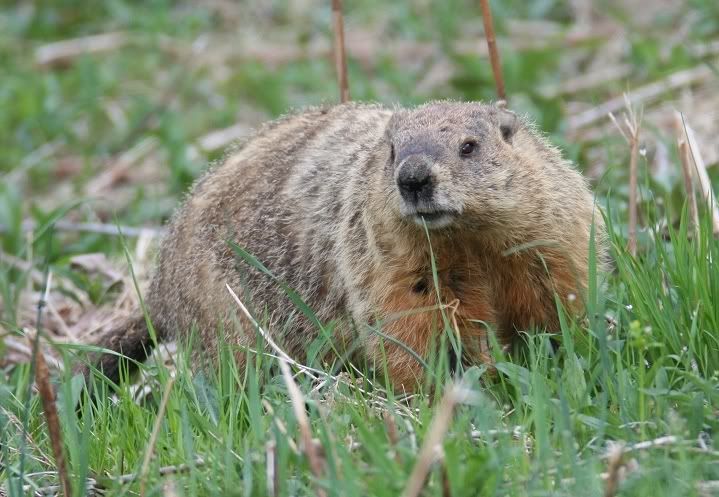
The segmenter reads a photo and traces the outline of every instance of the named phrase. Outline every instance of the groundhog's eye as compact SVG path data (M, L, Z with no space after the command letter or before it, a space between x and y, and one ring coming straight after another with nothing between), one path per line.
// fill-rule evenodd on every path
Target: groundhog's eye
M471 140L467 140L461 145L460 152L462 156L467 156L472 154L476 148L477 145L475 141Z
M390 163L394 163L395 159L395 149L393 144L390 144Z

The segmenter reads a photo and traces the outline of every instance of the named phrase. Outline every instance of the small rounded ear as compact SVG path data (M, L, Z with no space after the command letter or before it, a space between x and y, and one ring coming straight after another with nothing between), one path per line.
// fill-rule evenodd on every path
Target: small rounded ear
M510 143L519 126L519 120L514 112L502 107L498 108L498 115L500 131L504 140L508 143Z
M388 158L388 166L393 166L396 158L395 151L394 140L394 136L397 125L400 118L397 111L392 116L388 122L384 131L384 140L389 151Z
M395 109L386 125L385 132L386 137L390 137L394 135L398 127L402 121L405 117L406 113L405 109L399 108Z

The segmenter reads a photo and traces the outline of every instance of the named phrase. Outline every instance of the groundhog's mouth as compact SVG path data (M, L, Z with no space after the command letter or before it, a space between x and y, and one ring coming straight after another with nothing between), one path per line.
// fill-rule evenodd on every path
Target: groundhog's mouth
M458 214L456 211L433 211L431 212L415 212L410 217L414 223L420 226L426 225L429 229L436 229L448 226L450 224L454 221Z

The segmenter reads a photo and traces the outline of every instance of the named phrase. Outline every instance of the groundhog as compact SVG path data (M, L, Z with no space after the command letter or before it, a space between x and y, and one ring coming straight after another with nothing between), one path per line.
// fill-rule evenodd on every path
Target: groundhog
M218 337L245 348L258 344L256 327L240 312L225 284L234 289L287 354L302 362L311 341L318 336L319 328L292 303L280 283L295 291L323 323L331 323L337 343L358 343L365 360L385 362L391 384L411 391L423 377L419 357L426 357L436 344L444 323L449 321L461 340L463 364L488 362L487 332L495 333L498 344L510 344L519 331L541 328L559 330L556 295L567 308L580 312L582 294L587 285L591 226L596 223L599 241L603 228L586 181L530 123L501 107L487 104L441 101L407 109L355 103L306 110L269 123L198 180L181 208L175 213L159 252L159 262L146 300L148 315L159 338L184 337L196 329L204 357L216 356ZM143 316L139 316L103 344L134 359L144 359L152 346ZM229 242L234 242L275 275L275 279L238 258ZM117 381L117 356L105 355L100 363L106 375Z

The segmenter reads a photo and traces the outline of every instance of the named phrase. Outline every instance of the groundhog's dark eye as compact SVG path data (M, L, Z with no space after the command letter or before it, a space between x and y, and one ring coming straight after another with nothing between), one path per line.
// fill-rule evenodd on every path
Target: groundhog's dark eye
M476 148L477 145L475 141L471 140L467 140L469 141L466 141L461 145L460 152L462 156L467 156L472 154Z
M395 149L393 144L390 144L390 163L394 163L395 159Z

